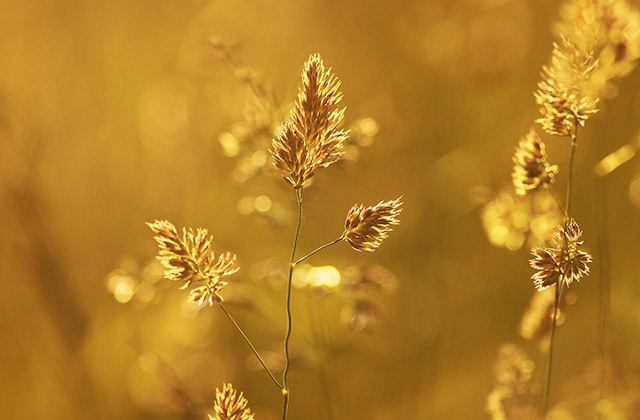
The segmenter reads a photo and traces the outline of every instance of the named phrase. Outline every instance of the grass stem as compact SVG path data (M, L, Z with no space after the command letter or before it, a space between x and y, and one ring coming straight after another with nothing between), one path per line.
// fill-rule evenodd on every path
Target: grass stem
M577 138L577 132L578 130L576 121L574 133L571 137L571 146L569 166L568 173L567 190L566 194L565 211L565 221L568 221L570 212L572 192L573 178L573 168Z
M345 237L346 231L343 235L336 239L332 241L317 248L313 251L301 258L294 262L293 265L294 266L300 263L318 252L335 244L343 240Z
M287 323L287 329L284 341L285 367L283 373L283 386L282 390L283 396L283 403L282 420L286 420L287 417L290 395L288 383L288 376L290 365L289 343L292 330L291 299L293 271L295 264L295 256L300 230L302 219L302 207L303 195L302 193L303 187L295 188L297 205L297 211L298 215L291 255L288 273L286 305Z
M280 384L257 351L253 344L234 319L221 302L220 301L219 305L222 310L232 323L244 339L265 370L269 375L273 382L277 385L279 389L284 390L283 386Z
M553 346L558 315L558 309L562 293L565 273L561 272L556 285L554 308L552 315L551 331L550 332L548 357L547 364L547 368L543 398L543 415L546 415L548 408L553 356ZM573 173L573 167L577 140L578 124L577 118L574 118L574 130L571 136L571 145L566 195L564 214L564 219L565 229L570 217L570 210L572 193ZM566 250L567 246L565 234L563 236L565 242L564 246Z
M547 370L545 379L545 383L543 403L543 412L545 416L547 412L552 369L553 351L553 344L557 322L559 302L561 298L563 282L562 281L563 277L560 276L556 284L556 288L554 308L552 315L552 321L549 342L549 347L547 365Z

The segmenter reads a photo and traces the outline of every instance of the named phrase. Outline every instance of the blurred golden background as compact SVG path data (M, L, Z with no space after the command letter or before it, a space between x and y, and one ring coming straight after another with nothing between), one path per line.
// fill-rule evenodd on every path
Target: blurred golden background
M272 130L293 104L303 62L317 51L342 82L347 125L352 132L345 159L318 174L306 192L300 255L340 235L347 210L355 203L372 204L402 196L405 203L400 224L375 254L357 253L343 243L313 257L299 272L292 302L294 313L291 419L487 419L486 399L495 383L494 365L502 343L520 343L539 367L545 357L516 333L533 293L526 228L518 232L518 215L509 220L511 158L518 139L527 133L538 113L532 94L551 52L559 2L502 0L314 1L106 1L0 1L0 331L5 343L0 349L0 417L16 419L203 419L210 413L216 388L228 381L244 393L259 420L280 419L281 397L217 307L199 309L186 303L187 293L163 278L155 244L145 222L167 218L178 226L205 227L213 234L217 249L236 252L241 269L224 293L227 305L275 370L282 369L282 340L285 330L283 265L289 256L295 215L295 195L272 169L268 151ZM640 76L635 72L620 82L582 132L576 158L573 212L584 230L585 247L595 256L590 277L570 287L570 307L557 333L551 403L569 400L566 418L595 418L581 404L602 389L592 380L604 349L611 372L607 390L612 406L631 406L640 399L640 269L640 166L633 159L606 177L595 177L593 166L607 154L635 140L640 112ZM566 139L545 136L550 161L560 165L557 187L564 188L569 150ZM604 342L599 321L609 295L599 275L603 262L612 274ZM598 250L596 234L608 226L606 246ZM534 210L547 214L544 202Z

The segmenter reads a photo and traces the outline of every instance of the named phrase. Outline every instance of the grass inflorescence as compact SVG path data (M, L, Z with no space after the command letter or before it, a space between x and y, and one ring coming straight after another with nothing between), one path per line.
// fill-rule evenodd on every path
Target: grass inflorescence
M358 251L375 251L388 236L393 227L398 224L402 203L401 199L380 202L373 206L356 205L347 213L342 235L300 258L296 257L301 228L303 205L303 191L306 185L318 171L338 161L344 153L344 144L348 136L348 131L342 129L345 109L338 106L343 97L339 90L340 83L318 54L312 54L305 64L296 102L282 122L271 144L270 153L275 167L294 193L297 211L297 219L289 262L284 310L286 314L286 331L283 342L284 365L281 382L277 379L250 339L223 304L222 291L227 282L224 278L236 273L239 268L234 266L237 257L228 251L216 257L211 248L213 240L206 229L184 228L181 235L171 222L158 220L148 225L154 233L160 252L158 258L164 266L164 277L170 280L182 282L181 290L195 284L190 293L190 299L199 305L208 304L212 306L217 304L248 345L283 396L282 419L287 419L291 397L289 378L291 364L290 343L293 331L292 298L293 273L296 266L322 250L343 241ZM231 384L225 384L222 391L216 389L216 400L212 420L250 420L254 418L242 393L238 395ZM213 43L215 47L228 59L228 51Z
M627 75L635 66L640 38L640 14L624 0L567 0L561 9L561 21L557 26L557 41L553 43L550 63L542 67L541 78L533 95L541 115L536 121L548 136L559 137L569 149L569 161L566 167L566 186L563 199L554 189L554 182L560 172L560 165L549 163L544 141L533 128L518 144L513 160L512 182L517 196L535 196L543 191L551 193L562 212L562 222L557 225L545 243L532 248L530 265L535 271L531 277L538 293L522 320L520 331L522 337L542 345L546 342L547 359L541 398L541 409L530 416L546 416L549 408L555 334L559 319L564 289L589 274L593 256L583 248L582 231L573 215L572 198L574 193L575 165L579 132L600 108L615 79ZM494 419L512 419L521 418L503 404L497 395L504 395L503 391L494 391L489 398L488 407Z

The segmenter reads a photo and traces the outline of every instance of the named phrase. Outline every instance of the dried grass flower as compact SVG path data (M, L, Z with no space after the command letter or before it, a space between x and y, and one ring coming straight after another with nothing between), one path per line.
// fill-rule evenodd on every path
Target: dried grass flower
M512 176L512 180L517 194L524 195L543 186L553 183L558 170L557 165L550 165L546 160L545 144L532 128L529 133L523 138L520 141L513 158L514 167Z
M569 136L573 134L577 126L583 126L588 118L597 111L598 99L590 95L589 78L598 64L590 52L584 53L567 39L563 38L560 44L554 43L550 66L544 66L541 75L542 81L538 83L538 89L534 94L536 101L540 106L542 117L536 120L548 134L560 136Z
M315 54L310 56L304 67L302 74L302 84L299 89L296 102L272 143L271 153L273 157L275 166L281 173L284 179L296 189L303 187L305 181L311 178L319 168L326 167L338 160L343 154L343 145L348 133L341 129L345 109L337 106L343 97L339 91L340 83L325 66L319 54Z
M372 252L376 250L387 237L393 226L399 224L398 216L402 210L402 205L401 196L395 200L384 202L382 201L374 206L365 207L362 205L356 205L352 207L348 213L345 223L345 230L343 237L353 248L359 251L367 251Z
M185 289L193 283L200 285L190 292L190 299L200 305L207 301L211 306L215 302L223 302L220 292L227 283L221 279L237 272L239 268L232 268L237 257L229 252L222 253L216 260L215 254L211 249L212 237L208 236L208 231L200 228L196 230L183 228L182 235L179 235L177 230L173 224L166 220L162 221L157 220L152 223L146 223L154 233L160 250L158 258L165 267L164 277L173 281L180 281L184 283L180 289Z
M209 415L209 420L254 420L254 416L249 407L248 406L248 402L241 391L239 396L231 384L224 384L222 392L216 387L216 400L214 404L214 416Z
M531 267L537 270L532 277L536 289L540 291L559 282L560 281L568 286L574 281L579 281L580 278L589 274L589 268L588 263L592 262L592 256L584 251L580 251L578 248L583 242L578 240L582 236L582 232L574 219L570 219L565 226L559 226L556 231L554 238L555 247L535 248L531 251L534 257L530 261Z
M565 3L561 11L562 20L557 27L557 32L563 36L569 39L583 51L591 51L598 60L598 66L594 71L590 80L593 93L611 97L615 89L611 90L610 81L627 75L633 70L640 55L640 13L625 0L573 0Z

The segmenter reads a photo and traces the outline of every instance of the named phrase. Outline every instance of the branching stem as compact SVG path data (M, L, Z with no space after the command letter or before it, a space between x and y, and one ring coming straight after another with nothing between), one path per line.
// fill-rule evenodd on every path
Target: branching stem
M330 242L319 247L313 251L301 258L294 262L293 265L294 266L300 263L318 252L331 246L343 240L344 240L345 236L346 236L346 232L345 232L338 238Z
M257 351L253 344L234 319L221 302L219 302L219 306L241 335L249 346L254 354L257 358L274 383L278 386L279 389L284 390L283 386L280 384Z

